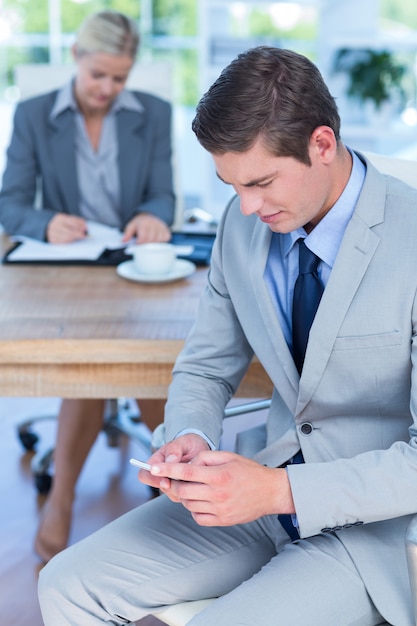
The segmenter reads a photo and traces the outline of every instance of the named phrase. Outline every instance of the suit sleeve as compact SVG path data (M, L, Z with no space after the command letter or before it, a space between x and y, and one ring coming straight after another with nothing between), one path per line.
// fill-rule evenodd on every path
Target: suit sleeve
M210 272L206 287L200 301L196 321L183 350L176 362L173 372L173 381L170 387L166 412L166 425L167 439L172 439L181 429L192 428L202 431L217 447L221 434L224 408L237 389L253 357L253 351L246 338L238 319L225 282L222 267L223 261L222 246L223 228L220 224L213 251Z
M47 225L55 213L51 210L46 209L39 211L35 209L35 203L38 178L40 174L37 157L36 135L33 125L36 116L29 115L29 108L23 104L19 104L16 109L11 140L7 153L7 163L3 177L2 188L0 194L0 221L6 232L10 235L22 235L44 240Z

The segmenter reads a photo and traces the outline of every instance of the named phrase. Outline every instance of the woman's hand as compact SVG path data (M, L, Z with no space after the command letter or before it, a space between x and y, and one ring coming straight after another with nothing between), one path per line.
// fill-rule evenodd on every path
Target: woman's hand
M62 244L84 239L88 236L87 225L86 220L78 216L61 213L58 213L49 221L46 232L46 241L53 244Z
M134 217L127 225L124 232L122 241L126 242L133 238L136 238L136 243L163 242L168 242L171 238L171 232L167 225L160 219L149 213L141 213Z

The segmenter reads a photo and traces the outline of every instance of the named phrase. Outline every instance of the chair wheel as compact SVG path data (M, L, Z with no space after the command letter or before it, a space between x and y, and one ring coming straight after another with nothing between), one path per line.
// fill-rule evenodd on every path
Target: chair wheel
M106 408L103 425L102 429L106 436L108 447L114 448L119 447L121 431L118 425L118 417L121 405L127 403L127 401L122 402L115 399L111 399L106 402Z
M39 440L38 435L33 432L29 431L25 431L23 432L19 432L18 435L20 441L23 447L28 451L34 451L35 447Z
M52 484L52 476L46 473L44 474L35 474L34 479L35 485L37 490L39 494L45 495L50 491Z
M104 431L106 436L107 442L108 447L115 448L119 446L121 433L120 429L118 428L115 420L109 420L104 427Z

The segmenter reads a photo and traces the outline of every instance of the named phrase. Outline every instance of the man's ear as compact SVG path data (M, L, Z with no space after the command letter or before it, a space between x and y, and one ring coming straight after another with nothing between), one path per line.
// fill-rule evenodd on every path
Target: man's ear
M337 149L337 141L334 134L334 131L328 126L323 125L316 128L311 135L310 144L310 149L313 150L323 163L330 163L335 157Z

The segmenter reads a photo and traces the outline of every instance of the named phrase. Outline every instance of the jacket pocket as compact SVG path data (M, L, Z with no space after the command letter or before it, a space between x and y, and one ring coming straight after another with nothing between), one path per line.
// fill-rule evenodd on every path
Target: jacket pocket
M400 345L402 340L402 335L399 329L391 332L368 335L357 336L347 336L337 337L334 346L334 350L357 350L381 348L391 346Z

